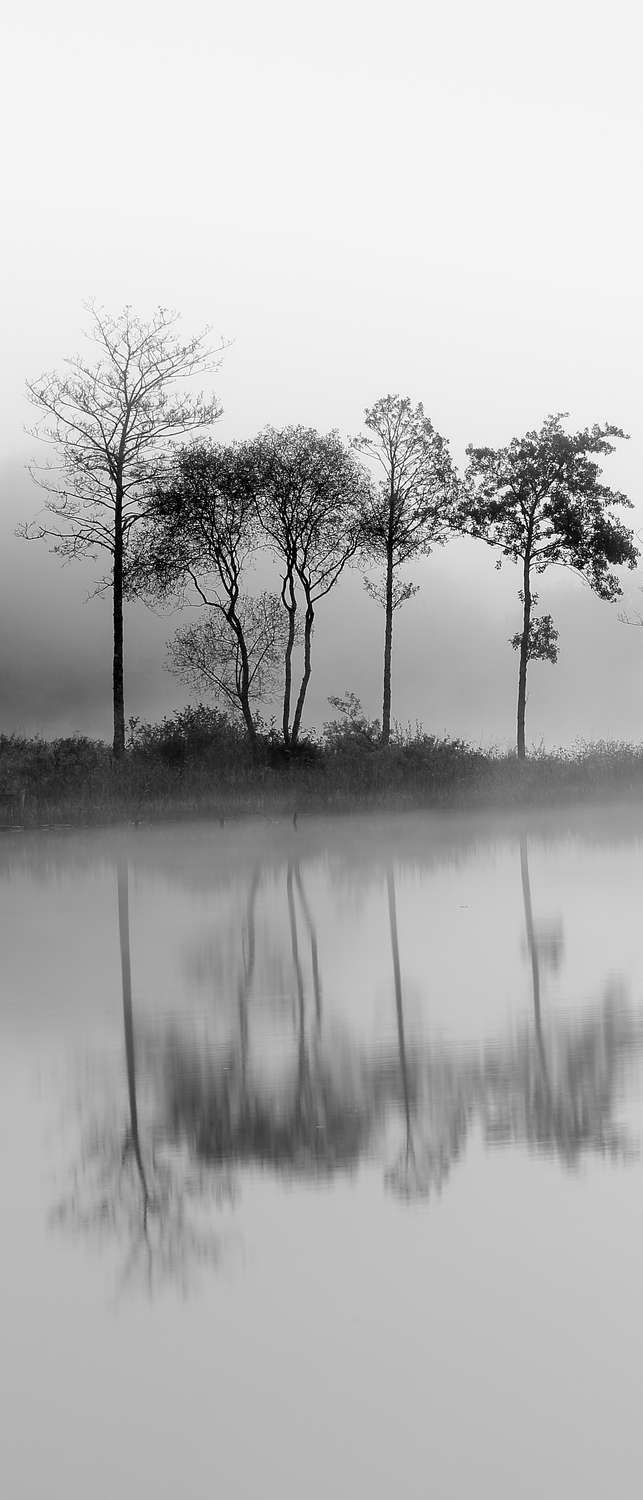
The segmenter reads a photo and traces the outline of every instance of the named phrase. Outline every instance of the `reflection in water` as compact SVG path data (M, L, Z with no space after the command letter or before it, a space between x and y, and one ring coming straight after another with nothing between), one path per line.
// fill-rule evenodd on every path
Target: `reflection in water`
M524 915L532 980L533 1027L483 1051L410 1042L405 1024L403 974L399 942L395 872L391 864L385 877L397 1042L395 1055L382 1046L366 1051L337 1026L326 1036L322 1025L321 984L316 928L298 864L290 860L282 867L288 922L281 962L284 973L290 964L292 1048L285 1047L277 1073L257 1058L247 1067L247 1013L240 1031L241 1047L232 1040L222 1049L199 1047L176 1023L161 1052L165 1118L171 1137L203 1161L238 1165L252 1163L311 1175L355 1168L363 1158L387 1154L391 1126L401 1122L404 1140L392 1165L385 1170L385 1181L400 1197L423 1197L442 1187L477 1117L488 1145L511 1143L554 1152L570 1166L586 1151L622 1155L627 1146L612 1117L620 1099L624 1065L640 1048L641 1028L613 990L578 1026L562 1020L545 1031L542 1015L541 964L558 965L563 950L560 926L537 929L533 915L527 847L523 840L520 852ZM245 930L255 929L258 879L256 871L250 882ZM302 960L300 913L304 916L312 950L307 978ZM252 953L252 964L244 959L242 976L257 963L255 938L242 938L242 953ZM316 1022L312 1036L308 1020L309 983L313 992ZM279 942L273 909L272 942Z
M404 1115L404 1144L394 1164L385 1173L385 1182L399 1197L409 1200L426 1196L442 1187L454 1161L462 1151L468 1130L469 1112L461 1087L464 1076L471 1077L470 1070L459 1080L456 1069L436 1065L436 1060L416 1046L411 1060L406 1040L394 870L390 867L387 873L387 890L400 1074ZM416 1118L421 1109L421 1119Z
M230 1179L210 1179L198 1164L167 1148L170 1143L153 1114L147 1123L145 1146L141 1136L139 1091L131 971L129 893L129 872L126 860L120 858L117 865L117 895L128 1116L123 1120L122 1107L109 1098L100 1110L81 1120L81 1152L73 1167L71 1189L53 1210L53 1221L68 1229L104 1242L110 1239L125 1246L122 1284L143 1278L150 1290L161 1282L175 1282L185 1288L195 1262L219 1263L223 1243L206 1218L198 1219L205 1209L231 1196Z
M316 912L298 860L288 858L267 873L260 860L250 866L245 892L226 918L227 926L195 968L188 953L188 973L209 987L215 973L214 1033L196 1039L180 1012L172 1024L149 1019L137 1039L133 1005L128 864L119 857L116 872L126 1090L83 1118L81 1148L69 1191L54 1216L68 1228L125 1246L124 1280L141 1276L149 1286L167 1280L185 1285L194 1262L219 1260L223 1239L213 1228L212 1209L231 1193L232 1171L253 1165L311 1178L355 1170L367 1159L382 1162L385 1183L399 1198L414 1199L440 1191L477 1122L488 1146L515 1144L554 1154L569 1167L590 1151L617 1158L631 1149L615 1121L626 1064L639 1052L643 1031L614 989L579 1021L543 1019L543 973L562 961L562 925L539 927L534 918L527 841L519 844L526 949L531 973L532 1017L522 1030L483 1048L450 1046L409 1037L405 1014L404 964L398 925L399 884L392 861L386 871L390 970L396 1025L394 1046L359 1043L344 1024L325 1019ZM282 994L270 997L264 978L273 971L282 975Z
M608 988L603 1005L595 1015L564 1031L545 1033L542 1011L542 961L554 966L560 961L562 938L560 927L540 934L534 922L527 841L523 835L520 842L520 864L526 937L531 973L535 1046L524 1038L505 1068L505 1079L496 1114L487 1136L494 1141L525 1141L530 1147L555 1153L572 1166L588 1150L614 1156L630 1155L633 1145L613 1120L624 1063L641 1044L641 1028L619 1003L618 990Z
M248 1060L249 1030L248 1007L254 977L256 956L256 905L261 873L258 865L253 871L250 883L246 913L245 929L242 941L242 963L238 989L239 1036L242 1076L242 1089L245 1094Z

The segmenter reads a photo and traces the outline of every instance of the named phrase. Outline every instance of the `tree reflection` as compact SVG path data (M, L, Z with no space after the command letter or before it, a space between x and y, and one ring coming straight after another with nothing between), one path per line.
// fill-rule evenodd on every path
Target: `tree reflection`
M408 1200L428 1196L442 1187L455 1160L462 1152L468 1131L469 1111L453 1069L445 1065L445 1059L435 1059L416 1045L410 1057L406 1036L398 930L395 882L393 868L389 867L387 874L388 913L396 1014L398 1054L404 1119L404 1144L394 1164L385 1171L385 1183L398 1196ZM421 1081L424 1086L424 1099L419 1098ZM419 1123L417 1117L420 1105L422 1112Z
M242 962L238 987L238 1007L242 1089L245 1094L247 1083L249 1036L249 1024L248 1007L254 977L256 960L256 905L260 879L260 867L256 865L251 878L246 911L245 928L242 940Z
M362 1046L339 1021L328 1025L329 984L322 974L312 887L299 860L284 860L276 869L267 916L265 865L251 865L236 910L229 900L222 908L219 939L207 950L206 978L215 968L221 1011L207 1041L190 1036L183 1010L173 1025L136 1026L132 970L128 865L121 857L116 870L125 1069L121 1097L84 1113L80 1154L69 1191L54 1213L58 1223L124 1249L123 1279L156 1286L167 1280L185 1286L197 1262L218 1263L225 1243L213 1232L211 1209L231 1192L232 1173L247 1166L314 1180L356 1170L367 1158L384 1163L385 1185L399 1197L414 1201L439 1192L464 1150L474 1121L480 1120L487 1144L526 1145L572 1166L589 1152L621 1157L629 1145L615 1121L627 1061L641 1049L642 1027L612 990L576 1023L547 1015L547 974L562 961L561 924L540 925L535 917L527 841L522 839L520 861L526 955L530 974L530 1017L521 1035L502 1038L486 1050L424 1042L409 1031L398 890L392 862L385 872L392 1000L396 1035L389 1046ZM265 983L278 971L281 995L268 996Z
M497 1058L487 1121L487 1139L500 1142L524 1140L532 1149L554 1153L569 1166L577 1165L582 1155L590 1151L615 1157L632 1154L633 1144L613 1119L621 1095L625 1064L641 1047L641 1025L624 1006L616 986L607 989L602 1005L575 1025L559 1023L545 1030L542 1011L542 962L558 965L562 950L561 928L547 929L541 934L534 920L527 839L523 836L520 842L521 881L527 949L530 967L534 1028L533 1039L526 1035L502 1061Z
M148 1121L145 1143L142 1134L132 989L128 865L122 857L117 864L117 894L125 1064L128 1108L125 1122L112 1100L82 1125L81 1155L73 1167L71 1189L56 1206L52 1215L54 1223L103 1243L111 1240L126 1247L121 1276L122 1284L142 1280L151 1291L166 1281L186 1288L196 1263L219 1264L223 1246L221 1236L213 1231L207 1211L231 1196L230 1178L214 1178L185 1153L177 1153L156 1119Z
M462 1156L473 1121L480 1118L488 1144L523 1143L571 1162L588 1150L621 1154L626 1142L613 1123L625 1062L640 1046L642 1030L612 992L576 1025L543 1021L543 975L562 961L561 924L538 925L534 917L527 844L522 841L520 860L527 956L531 974L532 1024L521 1037L502 1040L482 1053L473 1047L451 1048L408 1039L394 867L386 870L388 923L396 1029L395 1051L379 1047L366 1052L337 1025L325 1035L322 1011L322 980L314 910L297 860L281 866L286 916L280 962L291 998L292 1046L283 1033L284 1014L272 1017L274 1035L282 1044L276 1077L258 1048L249 1067L251 1021L247 1002L252 983L262 995L264 952L258 952L255 933L258 871L250 876L241 944L242 962L237 983L239 1026L223 1047L198 1048L178 1025L165 1040L162 1087L165 1127L170 1139L202 1163L231 1166L255 1165L313 1176L355 1167L369 1155L375 1158L389 1142L391 1121L401 1123L403 1138L397 1157L385 1171L386 1185L405 1199L425 1197L442 1187L456 1160ZM256 1006L252 1016L262 1016L262 1039L271 1047L264 1006ZM278 939L278 909L274 907L269 926L273 948ZM221 975L234 993L233 969L224 963ZM303 932L309 941L310 961L304 962Z

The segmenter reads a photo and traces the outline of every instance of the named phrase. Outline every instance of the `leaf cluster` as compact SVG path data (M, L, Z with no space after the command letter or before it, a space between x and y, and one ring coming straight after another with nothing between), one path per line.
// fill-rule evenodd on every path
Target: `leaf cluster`
M628 496L601 483L600 458L615 452L615 440L627 438L625 433L613 425L596 425L568 435L561 426L566 413L549 415L539 432L534 430L499 449L468 446L468 462L460 508L459 529L499 549L503 557L524 563L537 574L556 563L578 572L600 598L611 601L622 591L613 566L634 567L639 554L630 531L614 513L616 507L632 507Z

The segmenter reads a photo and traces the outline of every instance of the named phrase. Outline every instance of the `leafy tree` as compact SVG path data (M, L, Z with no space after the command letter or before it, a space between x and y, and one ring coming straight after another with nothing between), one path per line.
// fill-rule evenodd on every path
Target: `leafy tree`
M270 698L285 648L285 626L281 602L277 596L265 591L257 596L239 600L236 609L239 633L232 629L225 613L219 610L178 630L167 647L168 669L186 683L223 700L234 715L243 714L245 681L241 640L245 643L246 652L248 708L255 728L254 704Z
M353 446L363 456L373 460L383 474L379 484L367 494L361 520L361 543L366 556L381 565L384 577L377 583L364 579L368 593L385 609L385 629L382 720L382 743L389 744L391 729L391 681L393 613L418 591L416 586L399 578L399 570L413 558L445 542L451 530L450 520L458 493L447 443L435 430L421 403L413 408L409 399L387 394L364 413L367 433L354 439Z
M183 591L191 582L196 598L212 612L209 620L181 634L171 658L182 674L187 669L193 682L199 676L202 685L209 681L242 715L251 744L255 746L257 733L251 697L260 685L262 664L265 678L276 648L276 613L267 595L252 604L241 596L244 571L259 542L254 469L247 444L220 445L201 441L181 449L168 482L157 487L148 511L149 523L140 548L146 559L146 589L163 594Z
M123 602L128 585L132 584L131 547L134 531L145 514L150 493L165 466L168 443L190 429L201 428L215 422L222 412L217 398L183 392L176 386L218 368L219 361L206 343L209 330L185 341L175 335L178 315L160 306L149 322L141 321L129 306L114 317L91 302L86 305L92 322L87 336L100 352L96 363L79 354L67 360L65 373L50 372L27 384L28 398L41 415L32 433L56 449L56 461L31 467L32 476L50 495L45 507L51 519L35 521L18 529L25 540L50 539L53 551L66 560L108 554L108 574L97 584L97 592L111 591L113 602L113 670L114 756L123 756L125 745L123 646Z
M632 503L623 493L612 490L600 482L602 470L596 458L615 452L614 440L627 435L614 425L596 426L567 435L561 424L567 413L549 415L539 432L533 430L499 449L469 445L460 528L501 551L498 567L505 556L522 568L522 631L513 637L512 644L520 653L517 716L517 754L524 759L527 668L531 659L557 660L557 634L550 615L535 617L532 612L537 600L531 580L555 563L575 571L602 600L612 601L623 592L613 566L634 567L639 554L630 531L613 512L616 505L631 508Z
M308 427L292 426L280 431L268 427L251 445L256 499L261 528L278 561L281 573L281 598L287 621L287 635L284 656L284 683L282 727L284 745L288 751L297 745L311 669L311 645L317 603L330 592L358 548L359 518L372 487L367 475L334 431L325 436ZM297 613L302 602L304 611L303 638L303 670L295 707L291 713L293 657L297 636Z

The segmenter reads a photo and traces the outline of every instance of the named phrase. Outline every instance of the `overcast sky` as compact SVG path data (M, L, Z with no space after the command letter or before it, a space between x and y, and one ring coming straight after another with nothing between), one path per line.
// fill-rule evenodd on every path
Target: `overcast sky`
M265 424L300 422L350 435L359 430L364 408L390 390L420 400L462 464L466 442L499 444L540 423L550 411L569 411L576 426L611 420L632 434L607 466L605 478L636 502L629 523L643 531L641 36L633 0L602 6L576 0L518 6L514 0L465 0L458 4L330 0L315 8L295 0L171 5L115 1L107 8L37 0L1 23L3 171L1 398L0 729L111 734L110 620L108 602L86 599L93 571L59 565L42 544L29 547L12 533L42 502L22 468L35 446L25 436L24 382L82 347L83 301L92 296L115 313L127 302L146 317L159 302L179 310L187 334L207 324L232 341L213 383L225 410L214 434L222 440L249 435ZM392 711L399 720L502 745L513 741L517 659L507 640L519 628L518 575L482 546L460 542L409 570L422 590L396 617ZM576 737L643 739L643 630L629 629L574 579L553 571L539 587L540 607L552 611L561 632L560 663L531 668L528 740L571 744ZM380 712L382 619L353 576L319 607L308 722L328 718L327 695L352 688L373 716ZM135 609L127 615L126 713L149 719L185 700L185 693L162 668L165 641L177 623ZM625 577L627 608L643 610L643 572Z

